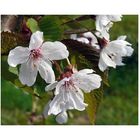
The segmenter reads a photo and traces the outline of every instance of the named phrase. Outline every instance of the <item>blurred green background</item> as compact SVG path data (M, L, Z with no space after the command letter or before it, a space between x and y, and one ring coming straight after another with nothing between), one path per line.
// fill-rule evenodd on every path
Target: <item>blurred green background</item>
M116 124L124 125L134 125L138 124L138 16L134 15L124 15L121 22L115 23L114 24L110 31L111 33L111 40L115 39L121 35L127 35L127 41L129 41L134 49L134 54L128 58L123 58L126 65L121 67L117 67L117 69L110 69L109 74L109 79L110 87L106 88L104 92L104 96L96 116L96 125L118 125ZM47 120L43 120L41 116L42 111L45 104L40 101L34 99L30 94L24 93L21 89L17 89L14 85L2 79L1 86L2 90L1 91L1 123L4 124L56 124L54 116L49 116ZM73 113L69 114L70 116L69 120L67 124L89 124L88 117L86 116L86 112L72 111ZM36 108L34 104L32 104L32 100L38 103ZM29 113L34 111L34 109L38 109L37 113Z

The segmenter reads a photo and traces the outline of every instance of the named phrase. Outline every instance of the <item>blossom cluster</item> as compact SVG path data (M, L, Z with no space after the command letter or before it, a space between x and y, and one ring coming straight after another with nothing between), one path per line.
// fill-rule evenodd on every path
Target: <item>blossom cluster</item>
M56 121L61 124L66 123L68 118L67 111L75 109L81 111L85 110L85 108L89 105L84 102L84 93L90 93L92 90L100 88L102 79L100 75L96 74L94 70L86 68L78 71L69 61L68 56L69 58L69 52L64 44L59 41L52 42L43 40L43 32L37 31L32 34L30 40L29 47L18 46L9 52L8 59L8 64L13 67L15 67L19 64L21 64L19 71L19 79L23 85L31 86L35 83L38 72L43 80L48 84L45 89L46 92L50 91L54 91L54 95L53 99L48 102L44 109L43 115L46 117L51 114L56 115ZM119 36L115 41L110 41L109 30L113 25L113 22L121 21L122 15L97 15L95 19L96 19L95 23L96 27L96 32L85 32L79 36L76 34L72 34L70 37L71 39L76 40L84 44L88 44L92 47L100 51L100 56L98 65L99 69L103 72L109 67L114 67L124 65L122 58L126 56L131 56L133 52L133 48L132 48L130 43L125 40L127 36ZM61 60L65 59L68 61L68 66L66 67L64 72L60 74L59 78L56 82L55 73L53 69L52 65L56 60Z

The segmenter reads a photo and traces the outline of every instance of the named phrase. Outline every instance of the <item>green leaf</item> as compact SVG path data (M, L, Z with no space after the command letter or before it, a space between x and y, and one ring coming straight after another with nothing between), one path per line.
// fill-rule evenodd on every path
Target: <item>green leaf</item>
M40 20L39 25L39 27L42 32L43 30L45 40L49 40L54 41L62 39L63 31L63 29L61 25L62 22L61 21L57 16L45 16Z
M33 85L34 91L40 95L43 95L45 92L45 88L47 84L46 83L41 77L39 74L38 74L35 84Z
M24 91L40 98L39 94L35 91L33 87L30 87L23 85L22 84L19 80L17 73L17 69L15 68L16 69L12 68L14 69L9 68L9 66L7 62L7 56L2 56L1 66L2 78L7 81L9 81L18 88L22 89Z
M31 18L29 18L26 23L28 27L32 32L33 33L37 31L38 29L39 31L38 23L35 19Z
M108 79L108 70L105 70L104 72L100 74L102 78L102 80L105 86L106 85L107 87L111 87L110 86Z
M84 95L85 99L85 103L89 104L88 105L86 109L90 123L93 124L95 124L96 114L99 106L102 99L103 93L102 89L101 88L96 90L95 90L90 93L85 93Z
M9 66L7 62L7 57L6 56L2 56L1 59L2 60L1 63L1 68L2 78L3 78L8 81L11 81L13 84L14 82L18 77L16 74L9 72Z

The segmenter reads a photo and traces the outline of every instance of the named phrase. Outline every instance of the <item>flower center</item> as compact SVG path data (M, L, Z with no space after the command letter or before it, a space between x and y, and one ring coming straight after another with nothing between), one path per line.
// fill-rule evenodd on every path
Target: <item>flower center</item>
M39 48L31 50L31 54L30 54L33 59L38 59L41 55L41 50L42 49Z
M108 43L108 41L104 38L100 40L100 43L102 47L106 47Z
M72 76L72 73L70 72L66 72L62 74L61 75L61 79L68 78Z

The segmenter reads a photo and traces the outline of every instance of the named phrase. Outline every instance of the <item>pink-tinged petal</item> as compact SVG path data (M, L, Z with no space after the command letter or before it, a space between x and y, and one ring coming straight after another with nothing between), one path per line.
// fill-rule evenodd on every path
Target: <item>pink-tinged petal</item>
M56 89L54 93L56 95L62 92L60 91L61 87L65 84L66 79L69 79L67 78L62 79L64 80L59 81L57 85L56 84Z
M22 84L26 85L31 86L35 83L37 75L37 66L33 64L34 63L30 60L28 60L28 62L21 65L19 74L19 78Z
M28 59L30 54L30 50L28 48L24 48L24 47L19 46L15 48L9 52L8 59L8 64L13 67L15 67L19 64L25 63Z
M40 75L46 82L47 83L51 83L55 82L55 78L54 71L53 71L51 66L46 62L42 59L38 62L38 70L40 74Z
M30 39L30 42L29 46L30 50L31 50L41 47L41 46L43 42L43 32L37 31L34 33L33 33Z
M59 60L67 58L69 55L69 53L65 45L62 43L58 41L54 42L45 42L42 46L42 52L44 57L49 59L50 60Z
M56 116L56 121L60 124L66 123L68 119L68 116L66 112L64 112L66 111L62 112Z
M74 87L71 86L67 87L63 85L59 88L59 94L55 95L55 97L53 99L50 104L50 108L48 113L49 115L52 114L56 115L59 114L59 113L67 110L76 109L81 111L84 110L87 105L87 104L84 103L84 99L82 91L78 88Z

